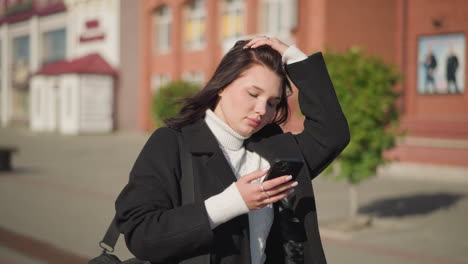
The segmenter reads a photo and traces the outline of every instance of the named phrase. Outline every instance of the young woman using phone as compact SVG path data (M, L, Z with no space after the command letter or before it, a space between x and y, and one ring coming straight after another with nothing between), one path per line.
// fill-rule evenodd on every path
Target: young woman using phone
M237 42L231 50L224 56L212 77L201 91L185 101L185 105L178 116L166 121L167 127L156 129L143 148L130 174L129 182L116 201L117 225L125 237L129 250L139 258L154 263L222 263L243 264L286 263L287 255L295 254L294 259L290 258L291 263L326 263L318 230L317 215L311 181L342 151L349 141L349 129L337 99L321 53L317 53L308 57L295 46L288 46L276 38L259 36L250 40ZM182 136L192 159L195 195L195 203L181 205L180 192L181 163L179 159L178 132ZM289 113L287 97L291 90L288 78L298 87L300 108L305 117L303 133L298 134L284 133L279 125L286 121ZM266 173L275 160L283 158L303 160L304 165L294 181L290 175L264 180ZM288 209L297 221L298 228L290 229L280 223L278 203L286 198ZM285 232L295 238L299 249L294 252L283 243Z

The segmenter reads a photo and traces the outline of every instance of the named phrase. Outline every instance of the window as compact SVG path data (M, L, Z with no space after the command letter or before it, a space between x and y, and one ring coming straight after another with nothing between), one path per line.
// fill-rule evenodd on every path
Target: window
M154 37L155 49L157 53L166 53L170 50L171 40L171 20L172 22L171 8L167 6L162 6L155 11L153 19L154 19L154 33L155 31Z
M244 34L244 0L224 0L222 22L222 35L223 39L238 38Z
M205 0L193 0L187 5L186 12L186 16L185 35L186 47L190 49L195 49L200 48L204 45L205 41L205 28L206 24L205 19Z
M60 60L64 60L66 56L66 29L60 29L58 30L48 31L43 34L42 57L42 65L49 63Z
M12 79L15 86L21 86L27 85L29 76L30 50L30 35L25 35L27 36L22 36L14 38L12 42L13 54L13 66L12 73L13 77Z
M6 7L5 6L5 0L0 0L0 16L3 16L5 12Z
M151 81L151 90L152 94L154 94L163 86L169 83L170 81L170 76L166 74L155 74L157 75L153 75Z
M198 85L202 86L204 83L204 73L202 72L187 72L182 75L182 79L186 81L191 82Z
M11 73L12 87L12 104L11 108L12 120L23 122L29 120L29 87L30 69L29 71L30 63L30 35L19 36L12 39L12 67L10 73Z
M261 24L262 26L262 30L265 34L278 36L283 38L288 36L293 28L297 27L297 0L262 0L261 4L262 18Z

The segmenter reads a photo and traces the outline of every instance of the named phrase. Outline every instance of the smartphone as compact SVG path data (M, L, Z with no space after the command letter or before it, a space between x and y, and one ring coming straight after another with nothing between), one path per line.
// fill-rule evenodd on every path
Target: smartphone
M303 165L303 161L298 159L283 159L279 160L275 160L274 164L271 167L266 177L265 176L265 181L268 180L281 176L288 175L290 175L294 178L291 180L295 180L297 176Z

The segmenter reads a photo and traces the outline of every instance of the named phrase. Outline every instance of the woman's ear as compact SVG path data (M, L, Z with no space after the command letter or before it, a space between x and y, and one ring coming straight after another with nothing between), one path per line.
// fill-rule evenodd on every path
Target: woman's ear
M225 89L220 89L217 94L218 96L218 102L223 93Z
M222 90L220 90L217 95L215 105L214 103L212 111L213 110L214 112L214 110L218 105L221 99L220 92L221 94Z

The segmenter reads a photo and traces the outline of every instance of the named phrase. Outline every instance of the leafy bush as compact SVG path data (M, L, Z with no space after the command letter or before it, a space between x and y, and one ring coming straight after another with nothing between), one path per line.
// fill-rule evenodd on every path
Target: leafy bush
M375 57L365 56L362 50L358 48L353 48L341 54L326 52L325 58L329 72L341 105L349 124L351 136L351 140L348 146L340 155L337 160L338 168L334 172L336 179L345 179L352 184L356 184L367 177L375 175L378 165L385 163L383 156L384 151L394 146L396 138L401 135L397 130L399 113L395 103L399 95L394 87L401 77L394 67Z
M153 120L156 126L159 127L164 125L164 120L168 118L176 116L179 112L182 107L180 100L193 94L201 88L199 86L193 83L185 81L180 80L178 81L171 82L163 86L154 94L152 102L152 112Z

